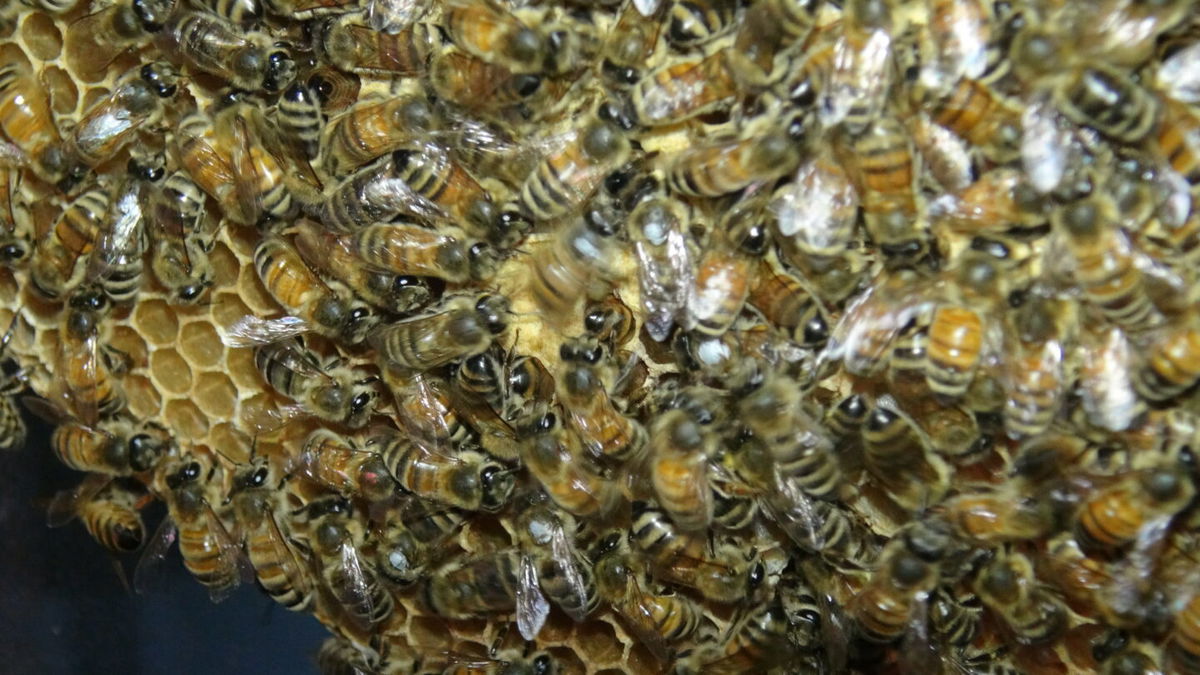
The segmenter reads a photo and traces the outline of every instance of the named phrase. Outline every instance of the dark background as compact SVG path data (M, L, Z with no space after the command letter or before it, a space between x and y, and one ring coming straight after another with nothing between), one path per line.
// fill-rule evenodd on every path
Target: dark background
M113 566L114 557L92 539L78 520L53 531L45 525L45 505L56 491L77 485L82 475L62 467L48 446L49 428L26 415L31 427L27 447L0 455L0 671L46 674L162 673L207 675L213 673L315 673L314 654L327 633L312 616L284 611L256 587L245 585L221 604L212 604L205 589L186 572L175 549L163 564L166 578L164 587L152 595L134 595L124 587ZM144 510L149 539L165 509L157 505ZM138 554L121 557L127 578L131 578Z

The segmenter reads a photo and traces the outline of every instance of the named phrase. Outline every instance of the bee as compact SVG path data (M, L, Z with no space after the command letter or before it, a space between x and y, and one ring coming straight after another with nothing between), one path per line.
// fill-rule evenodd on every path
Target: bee
M73 419L51 404L38 406L39 415L44 407L52 418L59 422L51 436L50 445L55 454L64 465L78 471L115 476L126 476L147 471L154 468L166 450L166 445L158 435L139 428L126 418L118 417L97 426L90 426Z
M422 590L422 596L426 605L437 615L453 619L468 619L497 614L511 614L517 611L517 587L521 585L522 565L527 558L517 549L509 549L476 558L455 561L430 574ZM548 612L548 607L539 593L544 610Z
M292 228L297 232L294 241L297 251L305 261L328 278L340 280L358 296L372 305L397 313L407 313L429 304L432 298L432 292L426 279L408 274L398 273L363 264L363 260L355 254L354 247L341 235L329 232L311 221L300 219Z
M928 30L933 40L933 53L928 63L922 64L919 81L934 88L947 88L965 78L979 78L987 73L989 65L989 44L991 40L991 23L996 19L994 10L981 0L971 0L960 3L935 0L929 5Z
M473 296L451 296L432 312L391 323L376 330L367 338L387 363L403 369L417 371L429 370L486 351L496 337L507 330L509 309L508 300L501 295L484 295Z
M833 332L833 338L827 347L824 357L828 359L840 359L851 374L868 375L878 373L885 364L885 357L902 328L929 311L931 305L915 292L921 285L921 278L914 270L902 268L891 272L885 272L848 307Z
M215 465L206 469L197 458L189 457L162 465L160 474L165 484L168 515L144 550L134 575L134 588L143 592L148 586L151 570L162 562L177 537L185 568L207 589L212 600L217 603L229 596L241 584L244 559L221 519L212 507Z
M949 589L945 586L940 586L932 593L929 608L929 620L931 630L951 646L964 647L972 643L981 630L983 606L978 597L973 593Z
M64 145L52 115L48 96L28 66L12 63L0 68L0 131L30 163L36 177L67 191L84 176L88 168L77 163Z
M615 275L611 260L615 252L615 232L608 229L606 225L580 220L572 225L561 229L552 241L534 253L529 259L529 291L534 301L550 321L560 322L567 316L573 316L583 297L600 298L608 293L611 278Z
M408 586L424 576L429 564L437 558L441 546L461 529L470 513L459 509L428 505L415 500L406 503L395 517L389 516L375 535L376 543L376 566L380 574L389 581L400 586Z
M65 208L52 227L38 243L31 259L30 278L34 289L47 298L57 299L66 288L73 287L82 277L84 266L79 261L85 260L100 239L104 220L109 208L110 198L108 189L98 186L79 195Z
M865 131L851 142L854 170L851 174L856 181L863 212L863 222L868 233L891 267L917 264L929 254L929 239L927 229L919 218L915 195L915 170L911 138L895 117L884 117L874 121Z
M22 0L22 4L32 7L39 8L47 12L59 14L68 12L78 4L78 0Z
M878 0L856 0L847 4L839 35L830 47L831 54L818 59L828 61L827 72L828 84L818 98L819 118L823 126L830 128L840 123L851 133L858 134L880 116L892 79L889 65L894 48L892 38L893 22L890 6Z
M309 88L322 104L323 110L330 114L343 111L358 102L361 83L359 76L353 73L344 72L327 65L319 65L310 70L306 83Z
M261 110L250 105L238 104L221 111L216 118L216 131L220 144L228 148L231 168L234 174L233 202L223 202L229 209L230 219L243 224L256 224L266 219L279 221L290 219L298 210L298 198L303 197L308 201L314 201L317 195L316 178L312 176L305 177L306 171L298 164L292 164L275 150L282 147L277 130L270 127Z
M635 83L629 93L628 114L639 126L651 127L675 124L700 115L729 108L734 102L738 90L735 80L722 55L718 53L698 60L679 60L668 63L650 72Z
M942 460L931 452L927 435L912 419L898 409L887 397L879 399L867 418L862 433L867 470L884 485L897 503L909 509L919 508L923 504L935 504L942 498L947 490L947 468Z
M567 412L573 427L579 435L584 447L592 457L607 462L622 464L640 459L647 444L647 432L641 424L618 411L605 386L601 373L603 352L596 344L584 340L565 343L559 351L566 367L558 383L558 397Z
M1076 518L1075 535L1086 551L1110 552L1136 544L1140 547L1146 545L1145 538L1153 534L1155 527L1169 520L1190 502L1195 493L1195 487L1189 475L1179 467L1168 465L1136 471L1109 486L1095 490L1081 504Z
M85 81L102 80L108 67L125 51L139 46L149 40L153 34L161 30L175 4L164 0L126 0L109 4L70 23L67 27L63 41L65 60Z
M548 503L539 503L527 507L517 518L517 542L536 570L537 582L546 596L576 622L582 622L598 608L600 598L591 563L572 543L576 536L576 523L570 515L560 511Z
M114 355L100 345L101 321L110 308L107 297L98 287L83 285L74 290L67 302L59 332L57 371L62 379L61 384L68 412L86 424L94 426L102 416L109 416L125 406L125 393L114 377L119 364L114 361Z
M828 339L830 330L830 318L820 301L805 282L781 269L779 265L763 260L747 297L747 303L761 312L770 324L783 331L790 338L804 346L816 349L822 347Z
M318 36L315 43L317 53L322 56L324 61L344 72L406 77L413 77L426 73L431 55L437 52L443 41L436 25L418 22L394 34L380 33L366 26L354 23L351 14L344 17L326 20L318 29Z
M339 498L328 498L308 504L305 508L308 516L308 544L311 548L322 580L337 601L348 614L367 626L376 626L387 620L394 610L394 601L391 594L381 583L373 567L359 555L358 550L365 538L361 523L353 516L351 503Z
M466 359L453 368L453 382L457 391L465 397L482 403L496 415L504 419L511 418L507 403L509 398L507 364L493 349Z
M385 368L384 377L389 389L395 394L399 420L403 429L418 438L434 445L459 446L469 438L471 431L454 407L449 385L443 380L424 373L412 373L400 378Z
M476 450L461 450L452 454L419 441L397 435L387 435L374 438L368 444L368 450L376 447L392 475L403 489L423 498L465 510L495 512L503 508L512 494L515 482L511 471Z
M601 598L610 605L622 621L657 658L668 661L672 651L671 646L685 641L695 633L701 622L700 610L690 598L679 594L651 592L644 569L639 568L638 560L630 550L624 533L616 532L608 535L598 543L594 567L595 582Z
M143 129L153 129L161 122L167 99L173 98L177 90L179 75L169 63L154 62L126 75L109 95L99 100L88 109L73 130L68 143L70 150L77 159L90 167L94 167L110 159L137 137Z
M23 173L15 168L0 168L0 266L11 268L21 268L27 264L32 253L33 224L27 212L28 205L22 197L20 191L23 180Z
M759 498L761 509L777 523L795 544L805 550L818 554L835 565L852 568L868 569L878 556L877 547L869 527L843 508L829 501L811 499L791 480L780 481ZM745 477L751 472L746 470L752 462L768 467L771 461L765 454L765 448L756 453L748 453L744 447L742 453L750 456L742 459L738 466L738 474Z
M553 375L537 357L512 354L506 366L506 384L508 391L508 398L503 406L506 411L503 418L511 420L513 424L519 427L527 427L547 409L555 395L556 383Z
M966 394L978 370L989 355L997 352L999 339L995 334L997 329L987 309L1000 283L1000 271L986 257L967 259L957 273L958 281L965 302L949 302L940 304L933 310L928 331L925 376L930 390L941 400L948 401L957 400Z
M591 303L585 307L584 318L584 326L585 334L595 339L609 349L613 350L628 343L637 332L637 318L632 309L616 295L611 295L599 301Z
M309 160L315 160L319 155L324 127L324 119L319 100L310 88L296 81L284 91L276 105L276 117L281 132L300 148L304 157Z
M672 525L665 511L644 502L636 502L634 506L634 516L630 537L636 547L649 557L654 575L666 581L694 589L711 602L731 603L754 597L765 576L765 569L755 554L748 555L732 545L718 545L710 554L699 539L681 533Z
M420 96L398 96L383 98L367 98L330 120L325 127L322 144L326 169L333 175L344 175L350 171L416 140L420 134L432 131L438 120L437 114L427 100Z
M1135 374L1134 385L1136 391L1148 401L1161 402L1174 398L1188 389L1200 378L1200 334L1190 328L1181 326L1168 329L1152 343L1141 370Z
M318 278L286 239L278 235L267 235L259 242L254 255L255 268L267 292L293 316L272 321L246 317L229 328L231 343L240 346L263 344L295 335L306 330L312 330L331 337L338 337L352 344L359 343L378 320L378 315L369 308L334 291Z
M642 75L646 65L653 62L653 57L659 43L659 38L663 24L660 14L667 7L666 3L660 3L649 21L639 10L635 2L624 3L601 50L601 72L612 85L623 89L636 84Z
M711 478L713 512L712 524L714 528L728 532L740 531L754 524L758 519L760 510L755 491L751 490L735 481L729 481L718 478Z
M378 672L380 664L377 655L361 649L348 640L336 637L328 637L321 645L316 656L318 670L323 675L358 675L363 673Z
M1193 139L1200 130L1200 119L1187 107L1177 102L1168 99L1164 101L1163 118L1158 127L1156 138L1161 156L1172 170L1191 185L1200 184L1200 149Z
M682 150L671 157L665 168L667 185L673 190L683 195L717 197L735 192L756 183L770 181L796 169L800 156L795 141L784 131L770 131L760 135L753 134L719 141L698 147Z
M224 136L219 136L211 119L202 113L194 112L181 119L175 138L178 161L192 182L220 204L224 213L236 213L238 218L244 219L237 201L235 168L231 162L232 149ZM189 190L180 193L182 199L194 200L196 196ZM190 205L181 204L181 208L187 208L186 214L197 214ZM175 185L181 188L186 187L178 180Z
M350 368L332 363L323 363L297 338L255 346L254 355L255 364L265 381L280 393L302 403L306 410L322 419L356 428L364 426L375 411L378 395L371 377L360 377Z
M145 525L136 507L138 496L105 476L91 474L75 489L58 493L51 502L48 513L48 524L52 527L59 527L77 517L95 541L114 553L127 553L139 550L146 539Z
M213 282L214 271L209 258L209 250L214 243L209 232L204 229L206 207L204 194L184 171L175 171L166 177L150 204L150 230L152 242L150 267L158 281L169 290L173 301L184 304L197 303Z
M552 412L548 412L535 422L530 438L524 444L521 456L522 461L554 502L565 511L579 517L586 518L610 513L620 498L618 484L603 475L602 468L594 464L589 456L583 453L582 442L574 431L564 427L559 416Z
M665 19L667 23L666 38L679 49L686 49L697 47L709 42L734 28L735 22L736 4L722 0L673 0L668 6Z
M528 105L549 95L551 82L538 75L515 73L501 65L489 62L454 48L444 48L433 56L429 71L430 86L440 97L474 112L504 116L510 110L520 117L531 117L535 112Z
M172 13L154 39L159 49L188 68L215 76L240 90L278 92L284 89L294 79L296 66L283 43L268 47L264 34L245 34L220 16L203 12L180 9Z
M200 0L199 4L204 8L219 16L234 25L247 28L262 20L264 10L263 3L259 0Z
M660 342L666 339L675 323L682 319L693 274L692 254L685 233L687 214L682 203L660 194L640 202L628 216L627 224L638 262L639 295L645 329L652 339Z
M98 244L91 253L86 275L87 280L100 286L114 304L127 304L136 299L142 280L146 243L146 215L143 208L143 193L151 187L146 177L161 178L163 171L161 166L147 169L138 165L137 160L131 160L128 174L118 189L110 205L106 220L107 227Z
M960 535L985 545L1036 539L1049 533L1053 524L1053 519L1049 504L1045 500L1033 495L1022 495L1018 493L1024 483L1015 482L996 490L975 490L952 497L944 503L945 517Z
M272 467L261 457L257 457L235 474L230 496L239 530L244 539L246 557L260 584L270 597L290 611L307 611L312 605L315 596L313 578L301 556L293 546L287 518L283 516L285 506L281 493L274 491L279 480L273 476Z
M701 530L708 527L712 520L714 507L713 495L708 478L708 461L715 453L715 439L692 419L686 410L676 409L660 414L649 433L649 454L651 483L659 503L679 529L686 532Z
M1002 553L979 571L974 583L975 590L984 604L1001 618L1021 644L1041 644L1054 639L1065 630L1067 618L1066 607L1046 589L1038 585L1031 561L1021 553Z
M1066 316L1063 302L1039 295L1032 295L1017 311L1015 320L1019 347L1013 350L1014 355L1005 403L1004 418L1006 430L1011 438L1032 437L1045 431L1053 421L1061 405L1067 383L1065 360L1064 327L1060 317Z
M1127 236L1116 228L1112 203L1097 195L1091 198L1079 201L1059 209L1052 220L1054 226L1064 237L1066 247L1075 260L1074 275L1085 296L1103 317L1117 326L1137 334L1162 323L1162 317L1152 303L1145 287L1145 278L1135 261Z
M794 649L789 641L790 625L780 603L772 602L760 606L748 612L732 625L725 639L719 657L703 666L705 672L741 673L744 669L767 668L791 662Z
M316 483L347 496L359 497L369 502L381 502L395 495L397 486L381 456L363 448L352 438L346 437L327 429L317 429L309 434L296 461L302 475Z
M415 191L418 187L410 186L400 174L410 155L401 151L390 155L364 167L345 179L331 191L321 203L315 206L315 215L324 225L338 232L354 232L374 223L386 223L402 215L411 215L426 219L436 219L440 214L440 208Z
M561 672L559 663L551 653L540 650L533 650L527 645L524 649L507 649L494 654L494 649L485 657L477 657L465 654L450 654L445 671L439 671L446 675L556 675Z
M782 76L786 59L784 54L791 45L803 42L814 26L821 5L814 0L773 0L750 7L744 15L735 35L734 46L726 55L730 69L744 86L766 87Z
M439 278L452 283L462 283L473 278L477 280L489 277L497 264L487 243L468 240L449 232L438 232L414 225L379 223L328 242L334 246L344 246L366 264L398 274ZM323 246L324 251L332 246Z
M931 121L947 129L980 150L989 159L998 163L1009 162L1018 158L1020 153L1021 120L1019 111L1008 101L982 82L968 78L961 78L954 85L943 90L918 90L913 95L922 99L921 105L929 113Z
M755 269L766 248L766 231L759 220L758 206L753 199L747 203L740 203L728 212L722 225L725 236L721 238L714 237L697 262L693 275L693 284L689 291L683 327L708 336L718 336L727 331L737 319L749 294Z
M853 619L860 637L869 642L880 644L889 644L900 640L910 629L919 606L940 581L939 563L950 546L948 533L930 523L918 521L914 526L896 536L884 549L877 567L870 576L866 584L852 600L848 610Z
M599 188L606 175L625 163L631 152L630 141L614 121L608 108L601 108L600 113L586 124L566 136L559 147L545 155L521 186L517 204L522 212L539 221L553 220L573 213Z

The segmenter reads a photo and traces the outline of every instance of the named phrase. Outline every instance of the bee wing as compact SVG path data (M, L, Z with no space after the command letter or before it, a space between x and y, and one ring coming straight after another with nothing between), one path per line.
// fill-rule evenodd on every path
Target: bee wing
M816 512L818 508L812 499L807 495L791 480L782 480L777 477L776 482L777 489L759 499L761 504L797 545L806 550L818 553L824 551L826 543L821 535L819 524L821 520Z
M1082 405L1090 421L1100 427L1112 431L1120 431L1128 428L1143 408L1132 386L1132 358L1130 345L1123 331L1113 328L1101 336L1085 334L1081 340L1084 350L1080 375L1080 385Z
M401 427L431 443L451 438L451 430L443 414L438 411L447 410L448 394L441 382L421 373L413 375L404 390L397 391L399 401L397 405Z
M135 568L133 580L134 590L139 594L146 594L154 591L156 587L160 586L163 579L162 568L162 563L178 537L178 530L170 515L164 517L161 523L146 545Z
M925 113L913 118L911 123L912 137L915 145L931 174L944 189L953 192L957 192L969 186L973 179L973 162L967 145L962 139L946 128L931 121Z
M346 540L339 546L338 559L344 573L343 582L346 590L349 594L348 598L353 606L361 611L364 616L371 616L374 612L374 602L371 596L370 586L362 562L352 541Z
M1032 102L1026 107L1022 117L1022 137L1020 150L1024 170L1034 188L1044 194L1053 191L1063 179L1067 166L1067 147L1070 143L1069 134L1060 127L1059 117L1049 102L1043 98Z
M204 517L209 530L216 542L217 552L217 558L216 565L223 570L231 570L235 573L233 577L235 581L227 587L220 589L209 587L209 594L212 601L217 604L227 598L237 587L242 581L252 581L254 577L253 569L237 544L211 506L206 504L204 511Z
M7 142L0 141L0 167L9 168L22 168L30 164L30 160L27 154L17 146Z
M644 592L636 576L632 574L626 581L626 593L616 603L620 608L620 616L625 620L625 624L656 658L664 662L670 659L672 649L657 629L657 624L649 605L652 600Z
M54 426L72 421L71 415L60 405L52 399L47 399L32 395L23 395L20 399L26 409L42 420Z
M96 248L92 259L106 259L118 264L126 264L139 255L142 249L143 225L144 221L139 187L135 181L129 181L109 209L109 227Z
M155 109L151 108L146 114L137 114L122 105L121 100L125 95L122 89L131 85L127 82L89 109L72 132L72 143L81 152L87 156L97 156L105 154L105 145L112 147L118 137L132 133L149 119L149 114Z
M682 318L689 291L694 282L694 262L684 234L672 228L667 234L659 252L655 246L645 242L637 242L635 250L639 263L639 281L641 288L641 303L646 312L645 324L648 334L655 340L660 342L666 339L674 323Z
M75 518L79 506L93 499L106 487L111 483L112 477L100 474L89 474L79 485L74 488L57 492L51 501L47 509L47 525L52 528L60 527L65 525Z
M535 563L528 555L521 555L518 573L518 583L516 587L516 610L518 630L524 639L528 641L534 641L544 624L549 612L549 604L539 587Z
M835 327L828 344L818 360L823 364L831 360L843 360L848 371L855 374L869 374L872 363L880 360L900 330L912 319L930 307L929 301L919 301L914 297L888 298L886 290L875 284L851 303Z
M633 4L641 15L645 17L650 17L656 12L662 0L633 0Z
M921 593L915 602L907 628L901 641L899 652L901 665L904 672L938 672L941 664L941 656L930 637L928 612L929 606L928 593Z
M588 589L579 567L579 558L564 529L559 522L551 531L550 545L553 558L570 589L573 596L581 598L588 598ZM577 622L581 622L586 618L586 614L578 611L567 611L568 615Z
M375 178L366 182L362 190L363 199L402 214L408 214L427 221L442 222L449 220L450 216L441 207L415 191L402 179L391 175L390 165L394 160L390 155L370 170L380 172ZM433 161L441 162L434 156ZM422 150L414 150L416 154Z
M786 237L797 237L815 248L824 248L837 244L847 230L853 227L853 217L857 215L858 195L849 177L841 167L828 156L818 155L800 165L795 175L795 180L777 191L770 208L776 214L778 231Z
M835 44L830 84L820 98L819 119L824 127L830 128L844 120L852 108L859 107L878 112L882 107L885 92L890 84L891 38L885 30L874 30L863 45L854 44L858 40L843 35ZM876 115L869 115L873 120Z
M1184 103L1193 104L1200 103L1200 43L1195 43L1174 53L1159 65L1155 80L1158 89L1171 98Z
M429 0L369 0L365 12L368 24L377 31L392 35L399 33L423 16L429 8Z
M250 314L239 319L225 329L222 339L227 347L246 348L295 337L311 330L311 324L304 319L294 316L285 316L274 319L263 319Z

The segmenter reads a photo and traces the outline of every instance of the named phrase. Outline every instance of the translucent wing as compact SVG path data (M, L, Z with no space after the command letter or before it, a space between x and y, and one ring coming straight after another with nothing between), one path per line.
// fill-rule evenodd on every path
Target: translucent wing
M626 581L626 593L616 604L620 609L621 616L626 620L626 624L655 657L664 662L669 660L672 651L670 646L658 630L656 621L650 603L660 602L658 598L645 594L636 576L630 576Z
M588 589L579 567L579 558L565 531L560 522L556 521L549 534L551 555L561 574L568 586L573 597L584 598L588 597ZM584 621L586 614L580 611L564 609L572 619L578 622Z
M304 319L294 316L285 316L274 319L264 319L248 314L226 328L222 340L227 347L245 348L291 338L310 331L312 326Z
M1114 328L1100 336L1091 336L1089 348L1085 348L1080 376L1081 395L1083 407L1091 422L1102 428L1114 431L1126 430L1143 408L1131 384L1131 357L1130 346L1123 331Z
M795 237L816 250L842 245L852 232L857 213L858 196L849 177L841 167L828 156L818 156L805 162L797 169L795 180L777 192L771 207L777 218L777 228L784 237Z
M429 5L428 0L369 0L366 9L367 22L374 30L393 35L399 33L419 19L428 11Z
M47 510L47 525L52 528L61 527L73 520L77 514L79 506L93 499L106 487L111 483L112 477L100 474L89 474L79 485L72 489L59 491L52 499Z
M127 264L141 253L144 221L141 205L139 185L133 181L128 181L121 193L109 208L110 227L99 243L93 256L93 260L105 260L115 264Z
M1067 170L1067 148L1069 141L1069 133L1060 128L1057 114L1049 103L1045 99L1032 101L1026 108L1022 117L1022 129L1021 154L1023 167L1033 187L1043 193L1051 193L1061 182Z
M208 587L210 598L214 603L218 603L229 597L243 581L252 581L254 577L253 569L237 544L231 536L220 519L210 506L206 504L203 516L206 520L206 525L215 542L217 550L216 566L220 569L232 572L233 582L224 588Z
M856 45L847 35L835 42L833 70L829 87L822 95L819 117L824 127L831 128L844 120L852 109L857 108L870 112L863 117L874 119L882 108L886 92L890 85L891 39L886 31L878 30L872 32L863 45Z
M635 6L640 14L645 17L650 17L656 12L662 0L632 0Z
M664 242L658 246L646 241L637 242L635 250L639 263L639 281L641 289L641 303L646 312L645 326L652 339L660 342L666 339L675 321L679 319L687 301L688 290L693 286L693 261L683 233L671 228L666 232Z
M1166 95L1180 102L1192 104L1200 103L1200 43L1195 43L1174 53L1160 64L1156 77L1157 87Z
M519 570L519 576L516 591L516 609L518 630L524 639L528 641L534 640L544 625L550 609L549 604L539 587L535 563L532 558L526 555L522 555Z
M914 142L932 176L948 191L955 192L962 190L971 184L973 178L972 161L967 145L963 140L943 126L934 123L925 115L921 115L914 119L912 126Z
M372 616L374 612L374 601L371 596L371 591L362 562L352 541L348 539L340 545L338 552L338 563L342 572L340 580L341 586L339 597L346 605L352 607L354 612L362 616Z
M163 520L154 534L147 543L136 566L133 579L134 589L138 594L146 594L154 591L155 587L159 586L162 580L162 564L175 541L178 537L178 530L173 520L168 515Z

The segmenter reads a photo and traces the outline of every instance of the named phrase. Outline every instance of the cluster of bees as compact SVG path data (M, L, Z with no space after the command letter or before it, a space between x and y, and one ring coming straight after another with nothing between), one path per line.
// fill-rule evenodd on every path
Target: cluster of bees
M27 0L4 15L2 49L37 25L0 67L0 133L4 140L0 248L13 320L0 348L0 446L21 447L26 433L16 398L57 425L50 444L61 461L88 476L50 504L51 525L78 519L106 549L139 555L133 585L143 588L176 541L185 566L217 601L248 581L289 610L314 612L335 633L317 657L325 673L599 671L569 639L551 646L539 635L606 621L620 633L622 670L681 672L1200 673L1200 594L1194 449L1200 441L1200 328L1196 308L1200 213L1192 205L1200 170L1200 17L1186 0L842 0L575 0L561 4L496 0ZM275 404L233 420L247 442L221 447L129 410L129 372L145 367L110 338L152 290L180 312L199 311L222 290L268 297L277 313L248 312L216 325L218 353L244 354ZM470 654L408 634L411 616L435 617L458 636L482 622L495 644ZM110 86L68 109L51 71ZM246 243L247 269L224 279L212 261L235 240ZM149 537L140 510L158 498L169 517ZM55 329L50 355L25 337Z

